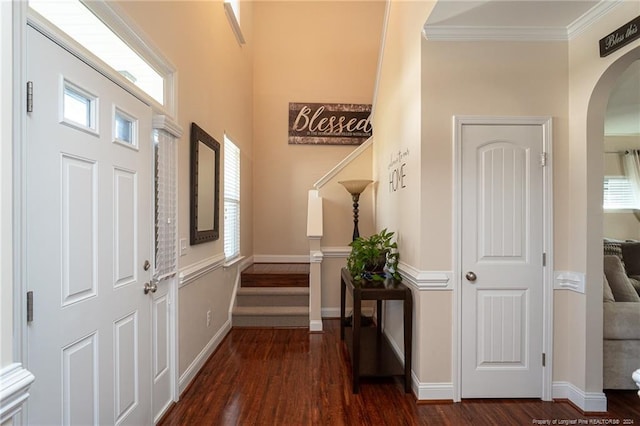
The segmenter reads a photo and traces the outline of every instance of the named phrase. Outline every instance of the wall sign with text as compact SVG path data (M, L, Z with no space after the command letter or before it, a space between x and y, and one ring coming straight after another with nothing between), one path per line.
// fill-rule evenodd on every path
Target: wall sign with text
M639 29L640 25L640 15L634 19L603 38L599 40L600 53L600 57L604 57L610 54L637 39L640 38L640 33Z
M389 192L394 193L407 187L407 160L409 156L409 150L408 148L400 150L391 154L389 163L387 167L389 172Z
M289 144L319 144L342 145L359 145L372 136L372 127L370 122L371 104L333 104L311 103L289 103Z

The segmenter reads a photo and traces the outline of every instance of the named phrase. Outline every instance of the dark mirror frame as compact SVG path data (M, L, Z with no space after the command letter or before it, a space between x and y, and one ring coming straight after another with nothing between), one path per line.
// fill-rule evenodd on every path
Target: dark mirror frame
M220 182L220 144L211 136L202 129L194 122L191 126L190 139L191 150L190 162L190 244L193 245L216 240L219 238L219 204ZM198 230L198 189L199 191L198 178L199 146L200 141L213 150L215 159L214 185L213 229L202 230Z

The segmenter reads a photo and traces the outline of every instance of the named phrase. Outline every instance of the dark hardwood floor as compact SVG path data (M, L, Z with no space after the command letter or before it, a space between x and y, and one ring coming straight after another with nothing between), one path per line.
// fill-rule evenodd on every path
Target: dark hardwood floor
M361 380L360 395L351 394L350 365L339 338L339 320L324 320L325 333L310 333L305 329L233 329L212 356L176 405L166 415L160 425L426 425L493 425L578 424L589 425L608 424L619 425L640 424L640 399L634 391L608 393L609 413L586 416L567 402L543 402L539 400L466 400L455 404L450 402L418 404L413 394L404 394L402 379Z
M241 282L242 287L309 287L309 273L310 267L308 263L295 263L291 264L277 263L255 263L243 270L241 274Z

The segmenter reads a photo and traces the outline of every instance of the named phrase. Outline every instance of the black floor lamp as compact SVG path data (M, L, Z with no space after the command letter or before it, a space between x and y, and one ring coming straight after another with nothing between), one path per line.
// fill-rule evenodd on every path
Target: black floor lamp
M345 181L339 181L339 183L345 187L347 191L351 194L353 202L353 217L354 227L353 231L352 240L354 240L359 237L358 222L358 205L360 195L369 184L373 182L372 180L347 180Z

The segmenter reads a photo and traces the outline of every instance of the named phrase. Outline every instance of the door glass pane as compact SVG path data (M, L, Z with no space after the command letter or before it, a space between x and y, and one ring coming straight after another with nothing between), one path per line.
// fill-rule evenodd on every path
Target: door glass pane
M75 127L79 127L97 131L95 116L96 118L97 98L77 87L71 83L65 80L63 88L63 121L70 124Z
M116 141L132 145L135 145L135 125L134 120L126 115L120 111L116 109L114 116L114 124L115 128L114 132Z

